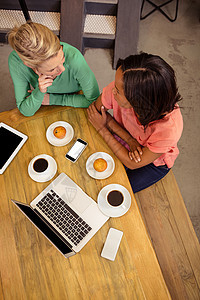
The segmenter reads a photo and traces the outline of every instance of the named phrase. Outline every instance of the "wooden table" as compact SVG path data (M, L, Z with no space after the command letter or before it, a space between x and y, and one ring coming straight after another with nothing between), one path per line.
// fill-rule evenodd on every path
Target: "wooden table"
M24 133L29 137L26 143L0 178L0 269L1 273L0 288L0 299L74 299L148 299L171 299L157 260L124 169L122 165L88 121L86 110L62 107L43 107L32 117L23 117L17 109L0 114L0 120ZM124 185L132 195L132 202L130 210L123 216L119 218L111 218L106 223L77 255L67 259L34 227L12 203L11 198L28 204L51 182L41 183L36 183L28 175L27 168L30 161L33 157L43 153L49 154L54 157L58 165L57 175L64 172L68 175L90 196L95 200L100 190L107 184L116 183ZM104 151L112 155L116 165L113 175L103 180L95 180L87 174L85 164L88 157L93 153L99 151ZM75 134L73 139L68 145L61 147L55 147L49 144L45 137L46 130L51 123L60 120L68 121L73 127ZM114 262L102 258L100 254L110 227L122 230L124 234L116 258ZM77 137L81 137L88 142L88 146L77 162L73 164L65 158L65 154Z

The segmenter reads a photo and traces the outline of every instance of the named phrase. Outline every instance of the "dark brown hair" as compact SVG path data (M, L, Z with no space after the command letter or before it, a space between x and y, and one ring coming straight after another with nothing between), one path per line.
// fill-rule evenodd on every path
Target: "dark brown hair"
M118 59L117 68L121 67L123 73L124 93L126 98L132 106L138 117L139 122L146 128L150 122L157 120L162 119L166 113L173 111L177 102L181 100L181 96L178 92L175 75L174 71L171 66L158 56L145 53L143 53L136 55L132 55L124 59Z

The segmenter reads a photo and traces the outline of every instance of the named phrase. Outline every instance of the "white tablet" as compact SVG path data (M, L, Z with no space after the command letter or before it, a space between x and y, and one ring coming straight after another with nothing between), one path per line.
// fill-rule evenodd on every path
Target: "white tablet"
M27 139L28 137L24 134L13 128L7 125L2 122L0 122L0 174L2 174L11 162L21 148Z

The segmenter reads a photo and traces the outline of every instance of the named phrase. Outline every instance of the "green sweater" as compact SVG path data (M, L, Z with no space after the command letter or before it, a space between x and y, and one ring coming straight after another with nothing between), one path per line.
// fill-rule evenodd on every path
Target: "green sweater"
M94 75L79 50L66 43L60 42L63 47L63 51L65 56L65 60L64 64L65 70L61 75L57 76L53 82L52 86L48 87L46 92L50 94L50 105L57 105L79 107L88 107L99 95L99 88ZM25 66L15 51L12 51L8 59L9 69L14 85L15 94L17 107L23 115L28 116L34 115L41 105L45 94L40 91L38 85L38 75L29 67ZM72 94L81 90L83 91L83 95ZM31 94L27 92L32 88L34 89Z

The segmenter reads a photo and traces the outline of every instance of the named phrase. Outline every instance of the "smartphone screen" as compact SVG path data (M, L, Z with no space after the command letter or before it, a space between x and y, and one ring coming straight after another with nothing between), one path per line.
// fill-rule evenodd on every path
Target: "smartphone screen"
M81 139L77 139L73 146L72 147L68 152L65 157L73 162L75 162L79 157L87 145L87 142L86 142Z

